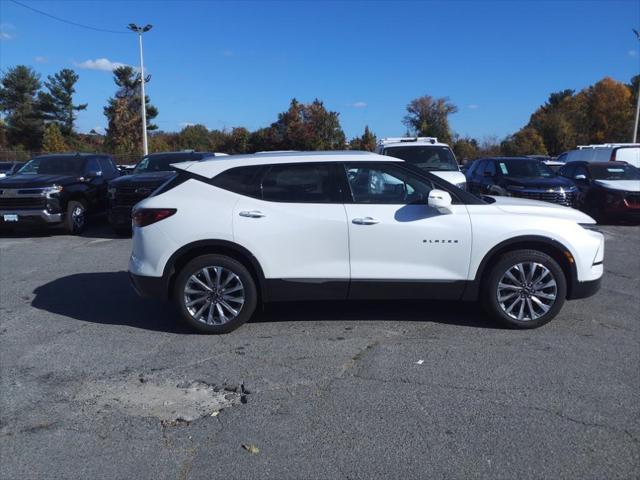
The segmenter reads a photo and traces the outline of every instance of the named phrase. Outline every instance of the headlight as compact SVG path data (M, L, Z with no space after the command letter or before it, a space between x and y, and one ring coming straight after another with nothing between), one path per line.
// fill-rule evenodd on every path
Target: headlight
M63 191L63 186L57 184L52 186L43 188L43 193L47 196L52 196L53 194L57 194Z

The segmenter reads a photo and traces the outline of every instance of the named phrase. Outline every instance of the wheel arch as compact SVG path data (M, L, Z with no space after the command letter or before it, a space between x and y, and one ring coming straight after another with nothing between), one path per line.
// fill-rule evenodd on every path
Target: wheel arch
M265 277L262 267L254 255L244 247L233 242L222 240L200 240L185 245L172 254L165 266L163 272L163 277L165 285L165 293L168 298L171 294L174 283L178 273L189 261L199 256L209 254L220 254L228 256L240 262L248 269L255 281L259 296L259 300L266 301Z
M574 288L577 284L577 271L574 257L570 250L562 243L552 238L543 236L531 235L525 235L506 240L498 244L486 253L479 265L474 280L469 282L463 294L463 299L473 301L478 300L483 282L496 260L507 252L524 249L538 250L551 256L560 266L564 272L567 283L567 298L572 298Z

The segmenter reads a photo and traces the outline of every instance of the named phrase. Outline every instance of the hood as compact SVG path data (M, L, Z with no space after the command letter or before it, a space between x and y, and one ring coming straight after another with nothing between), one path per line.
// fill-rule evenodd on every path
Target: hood
M625 191L636 192L640 192L640 180L595 180L595 184L602 187L608 189Z
M519 186L524 188L541 189L556 189L561 187L566 189L575 187L575 184L570 180L559 176L547 178L535 177L503 177L502 182L502 186L507 187L511 185Z
M71 183L75 183L79 181L80 176L62 175L17 174L0 179L0 189L5 188L9 188L13 189L18 188L35 188L51 186L55 184L62 185L67 185Z
M172 171L163 171L161 172L146 172L137 174L125 175L117 178L111 181L109 185L118 186L137 185L146 184L159 185L176 173Z
M596 224L595 220L581 211L571 208L552 203L515 197L495 196L491 196L496 202L492 204L503 211L510 213L535 215L559 218L574 221L577 223L583 223Z
M428 172L433 174L446 181L455 185L462 183L466 183L466 177L462 172L458 171L447 171L427 170Z

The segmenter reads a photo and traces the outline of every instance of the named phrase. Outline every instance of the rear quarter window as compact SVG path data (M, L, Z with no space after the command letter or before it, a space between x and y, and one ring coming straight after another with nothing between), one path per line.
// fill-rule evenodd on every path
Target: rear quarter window
M260 180L266 169L263 165L259 166L248 166L232 168L221 173L212 179L211 184L215 186L238 194L260 199L262 198Z

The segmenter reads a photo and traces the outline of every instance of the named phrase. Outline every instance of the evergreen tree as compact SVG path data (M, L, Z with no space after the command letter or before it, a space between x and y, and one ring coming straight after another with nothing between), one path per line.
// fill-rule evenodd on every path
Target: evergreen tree
M5 112L7 125L7 136L9 144L14 146L21 145L27 149L36 150L40 148L42 137L43 121L36 96L41 84L39 75L29 67L23 65L19 65L8 70L0 80L0 111Z
M42 144L42 148L43 152L53 153L64 152L68 150L68 148L64 141L63 137L57 123L51 122L46 125L44 129L43 139Z
M69 69L64 69L54 75L48 77L44 84L49 92L40 92L38 96L38 100L45 119L57 123L62 134L68 137L73 133L74 123L77 116L75 113L87 109L87 104L81 104L75 105L73 102L73 96L75 92L75 85L80 77L73 70Z

